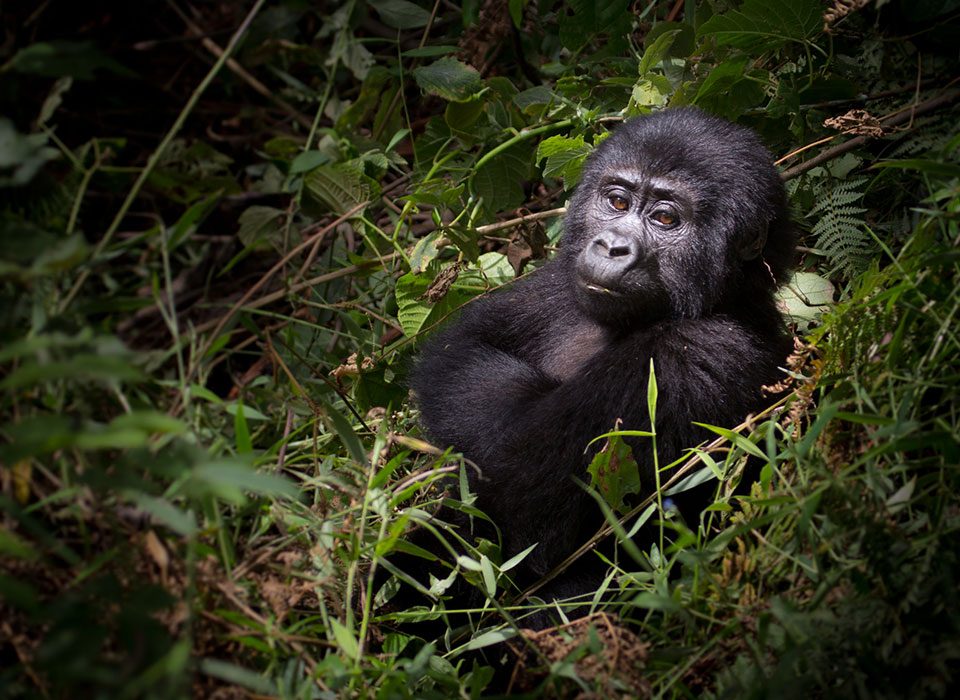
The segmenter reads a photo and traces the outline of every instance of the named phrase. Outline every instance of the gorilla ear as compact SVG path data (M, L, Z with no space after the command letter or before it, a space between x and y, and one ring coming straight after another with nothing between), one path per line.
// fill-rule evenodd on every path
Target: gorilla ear
M739 253L742 260L750 260L754 259L760 255L766 243L768 234L769 224L765 223L754 235L743 240L739 248Z

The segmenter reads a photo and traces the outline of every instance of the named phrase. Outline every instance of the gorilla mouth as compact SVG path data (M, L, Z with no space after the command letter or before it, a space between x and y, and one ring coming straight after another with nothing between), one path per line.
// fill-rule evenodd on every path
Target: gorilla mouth
M586 280L581 277L578 281L578 285L585 291L590 293L616 297L624 297L623 293L604 286L594 281L590 281Z

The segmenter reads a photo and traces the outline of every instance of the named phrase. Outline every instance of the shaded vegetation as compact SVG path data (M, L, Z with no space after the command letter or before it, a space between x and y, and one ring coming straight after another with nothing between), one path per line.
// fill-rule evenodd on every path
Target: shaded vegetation
M0 693L6 697L471 697L506 691L548 696L948 697L960 674L960 369L958 60L960 3L953 0L821 3L817 0L670 2L511 0L188 3L173 0L136 3L6 2L0 9L0 340ZM505 284L552 253L561 232L563 205L589 152L622 118L689 103L754 128L780 157L801 228L800 271L781 295L799 339L787 378L791 400L744 426L718 426L716 441L663 471L666 494L634 501L623 487L604 534L619 541L592 616L548 633L521 632L524 614L545 604L514 589L498 546L430 519L441 501L481 518L466 487L446 494L437 482L471 468L457 455L422 442L404 378L419 341L471 299ZM435 606L402 609L388 601L407 576L389 561L417 525L463 550L431 588ZM670 505L673 492L708 480L716 491L701 520L684 522ZM486 608L448 617L443 593L462 584L477 586L488 601ZM740 481L747 455L759 466L757 479ZM631 463L615 440L606 454ZM644 524L658 536L629 539ZM396 575L376 591L383 569Z

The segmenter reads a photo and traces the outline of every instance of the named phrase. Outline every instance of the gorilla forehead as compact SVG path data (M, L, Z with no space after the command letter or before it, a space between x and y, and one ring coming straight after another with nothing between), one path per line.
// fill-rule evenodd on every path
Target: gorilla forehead
M595 182L599 172L609 172L611 168L639 174L646 178L660 178L684 184L687 188L702 190L720 189L732 196L765 199L776 185L778 175L772 166L770 154L752 131L691 107L668 110L632 119L622 125L598 146L586 165L582 181ZM734 192L741 183L748 192Z

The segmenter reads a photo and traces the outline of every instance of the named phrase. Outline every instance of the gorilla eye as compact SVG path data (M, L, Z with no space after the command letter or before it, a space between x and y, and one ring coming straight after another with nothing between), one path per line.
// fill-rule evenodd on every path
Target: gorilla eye
M678 221L678 217L672 212L668 210L658 210L651 215L655 222L665 227L670 227L675 225Z
M613 208L618 211L623 212L627 211L629 207L629 200L617 194L608 195L608 201Z

